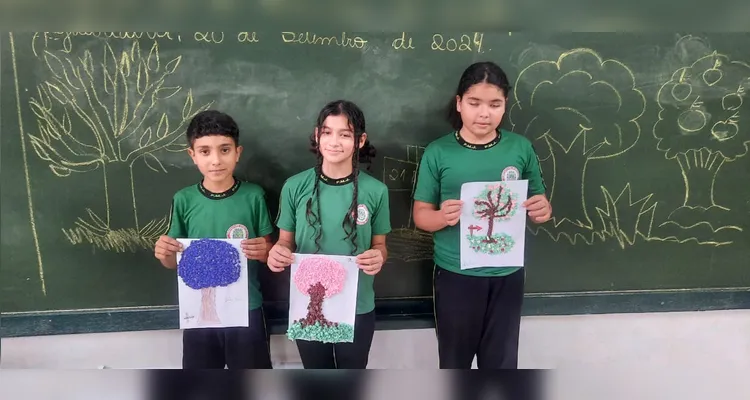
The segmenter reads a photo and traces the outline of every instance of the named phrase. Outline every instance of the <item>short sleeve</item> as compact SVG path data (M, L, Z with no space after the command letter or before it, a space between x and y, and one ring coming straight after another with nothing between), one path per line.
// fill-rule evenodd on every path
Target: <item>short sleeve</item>
M295 232L296 222L296 206L292 194L292 189L288 180L283 185L280 196L278 212L276 218L276 226L280 229L290 232Z
M544 180L543 175L538 156L533 146L533 144L529 143L526 160L526 164L521 177L529 181L528 190L530 196L545 194L547 189Z
M266 200L266 192L261 188L255 197L253 206L255 209L255 213L256 217L254 222L255 224L255 232L257 232L259 237L262 237L271 234L273 231L273 226L271 222Z
M174 196L172 202L170 210L170 214L169 227L167 232L167 236L174 238L187 238L187 229L184 222L184 218L183 205L178 196Z
M416 186L413 198L415 200L435 205L439 205L440 201L440 188L439 171L436 154L433 147L428 146L423 155L419 164Z
M384 186L380 193L377 203L377 207L373 210L372 223L372 235L385 235L391 232L390 214L388 189Z

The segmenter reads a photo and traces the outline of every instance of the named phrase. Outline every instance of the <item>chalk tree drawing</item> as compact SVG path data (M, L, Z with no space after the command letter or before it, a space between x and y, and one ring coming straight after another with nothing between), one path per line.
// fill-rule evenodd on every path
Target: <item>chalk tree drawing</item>
M501 184L488 185L478 196L474 198L473 207L473 211L474 217L487 223L486 235L474 235L473 230L482 230L482 226L474 225L469 226L470 233L467 236L470 246L475 252L479 252L487 254L501 254L509 252L513 247L515 243L511 235L504 232L495 233L495 223L510 219L518 211L518 195L510 191L510 189Z
M750 146L750 129L746 126L750 113L750 101L746 100L750 82L750 65L741 61L732 60L727 56L714 51L675 71L669 80L658 90L657 101L659 108L658 119L653 128L653 134L658 140L657 149L664 152L666 158L676 160L679 164L684 182L685 192L683 203L677 211L684 209L700 211L712 210L717 211L729 209L717 203L714 194L714 185L716 177L724 163L734 161L747 154Z
M177 269L178 275L189 288L201 291L201 305L198 322L199 325L214 325L221 324L216 308L216 288L229 286L239 280L241 271L240 253L230 242L208 239L201 239L192 242L182 253Z
M432 260L433 246L432 235L415 227L412 220L413 201L412 197L415 189L419 163L425 147L409 144L406 148L406 157L384 157L382 181L388 186L391 204L397 204L406 197L408 197L408 220L403 226L396 228L388 235L389 245L389 257L407 262L415 261ZM397 198L393 196L402 196Z
M88 207L77 220L74 227L62 230L71 244L89 243L101 249L120 252L142 248L151 248L155 239L166 230L169 216L142 224L138 218L133 168L139 161L155 172L167 173L167 169L158 158L159 151L182 152L186 147L181 141L185 125L196 113L208 109L212 103L196 106L191 90L181 100L182 86L168 86L169 79L180 66L181 55L169 60L161 60L157 41L143 50L140 40L133 40L131 47L116 52L111 42L103 40L100 54L87 48L78 57L72 53L72 49L36 51L49 74L49 78L36 86L36 93L29 101L30 108L36 118L36 132L28 134L29 141L37 156L48 163L50 171L59 177L99 170L103 177L104 209L103 216ZM177 101L183 102L181 113L161 112L162 107ZM129 187L127 195L116 189L123 186ZM120 185L121 179L128 179L128 185Z
M288 330L287 337L292 340L301 339L319 341L330 343L341 342L353 342L354 333L353 320L351 324L342 321L329 321L323 313L324 300L328 299L341 293L347 283L347 269L339 262L327 257L311 257L301 261L293 276L294 285L299 293L309 297L309 301L306 315L303 319L294 320Z
M534 62L519 73L514 88L515 103L509 109L509 121L515 131L528 137L536 144L550 190L549 195L555 210L552 220L555 228L564 222L592 231L593 223L587 209L584 189L587 169L591 160L611 159L631 149L640 138L641 130L638 120L644 113L646 103L644 95L636 86L634 75L629 67L617 60L603 60L593 49L579 48L562 53L557 60L545 60ZM566 207L555 203L555 196L561 184L580 189L580 204L575 207ZM581 170L573 181L559 182L557 171L558 164L563 168Z

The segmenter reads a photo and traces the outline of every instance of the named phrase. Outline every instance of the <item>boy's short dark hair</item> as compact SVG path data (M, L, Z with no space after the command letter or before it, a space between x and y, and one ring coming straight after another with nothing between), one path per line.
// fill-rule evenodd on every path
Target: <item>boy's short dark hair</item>
M239 143L239 130L238 126L233 118L227 114L216 110L208 110L197 113L188 124L186 136L189 144L192 148L195 140L205 136L216 135L231 137L237 146Z

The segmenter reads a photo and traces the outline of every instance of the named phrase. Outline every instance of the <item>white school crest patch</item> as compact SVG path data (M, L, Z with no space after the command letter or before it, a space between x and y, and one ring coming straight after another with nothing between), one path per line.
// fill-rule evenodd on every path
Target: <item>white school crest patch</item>
M369 211L366 205L362 204L359 204L357 208L357 212L356 223L359 225L363 225L367 223L369 219Z
M227 238L232 239L244 239L248 238L249 234L248 229L244 225L240 224L236 224L232 226L227 230Z
M518 169L516 167L512 166L507 166L502 172L501 177L503 181L514 181L519 179L520 177L520 173Z

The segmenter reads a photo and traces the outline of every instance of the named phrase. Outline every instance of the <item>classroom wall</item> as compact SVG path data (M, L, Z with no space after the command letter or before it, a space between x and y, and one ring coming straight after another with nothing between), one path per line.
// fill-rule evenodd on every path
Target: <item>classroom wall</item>
M661 368L676 370L706 370L710 376L729 369L750 377L750 310L723 311L524 317L521 325L520 368L616 368L620 369ZM63 368L67 369L108 367L113 368L173 368L181 366L181 332L172 330L97 334L86 334L2 339L1 368ZM437 366L436 343L433 329L416 330L376 331L369 368L408 369L431 369ZM295 345L282 336L272 337L272 353L274 364L279 368L296 368L300 365Z

